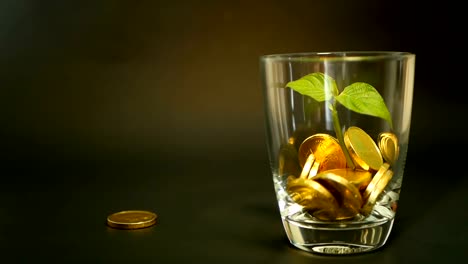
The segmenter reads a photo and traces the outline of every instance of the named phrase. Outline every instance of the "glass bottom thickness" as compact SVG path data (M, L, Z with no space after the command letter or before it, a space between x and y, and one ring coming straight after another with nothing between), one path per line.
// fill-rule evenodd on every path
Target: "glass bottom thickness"
M377 249L383 246L386 242L393 226L394 218L371 223L359 221L344 223L336 223L316 222L310 221L304 222L294 220L288 217L283 217L283 223L286 233L291 244L298 248L309 252L327 255L345 255L369 252Z

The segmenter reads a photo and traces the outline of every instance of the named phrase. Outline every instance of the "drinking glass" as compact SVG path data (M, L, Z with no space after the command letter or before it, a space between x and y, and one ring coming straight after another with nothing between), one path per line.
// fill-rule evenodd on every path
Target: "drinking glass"
M284 229L291 244L302 250L322 254L350 254L372 251L385 245L392 229L402 184L410 130L415 62L415 54L395 51L351 51L347 52L318 52L264 55L260 57L260 63L264 101L267 146L274 188Z

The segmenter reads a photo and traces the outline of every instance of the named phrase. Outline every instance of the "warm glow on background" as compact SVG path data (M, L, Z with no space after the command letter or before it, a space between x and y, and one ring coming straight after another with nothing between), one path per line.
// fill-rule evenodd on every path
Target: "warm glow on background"
M265 54L310 51L362 50L393 50L413 52L417 55L415 87L415 119L420 113L418 107L428 104L417 99L431 98L431 88L421 86L440 82L436 74L439 70L430 66L430 53L446 42L443 36L447 19L434 20L430 12L417 12L423 19L414 17L417 7L402 1L363 1L143 1L55 2L37 2L11 1L7 4L0 4L0 82L0 110L1 130L7 145L7 156L42 155L46 153L59 156L100 157L107 155L130 155L149 152L200 155L207 150L217 151L220 155L264 153L263 103L259 75L258 57ZM414 135L425 129L429 121L422 120L414 128ZM443 12L443 6L433 7L431 11ZM436 79L426 80L430 76Z

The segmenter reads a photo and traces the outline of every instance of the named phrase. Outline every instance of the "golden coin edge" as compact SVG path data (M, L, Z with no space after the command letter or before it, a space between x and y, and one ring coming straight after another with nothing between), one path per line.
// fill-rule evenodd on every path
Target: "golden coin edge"
M310 153L304 165L300 175L300 178L307 178L313 165L315 162L315 155L312 153Z
M390 132L384 132L380 134L379 135L378 145L384 159L391 164L392 164L398 159L399 153L399 141L396 135ZM388 142L390 141L391 142L393 146L392 150L393 154L392 156L389 155L388 150L389 146Z
M322 172L323 173L334 173L334 174L344 178L361 190L368 186L368 185L372 179L372 173L368 171L360 169L343 168L339 168L337 169L333 169ZM355 176L359 175L358 177L354 178L353 178L348 175L352 175ZM357 180L361 180L362 181L357 181Z
M149 211L141 210L127 210L118 212L112 214L107 217L107 225L114 228L121 229L137 229L142 228L149 227L155 224L158 216L154 213ZM135 222L129 222L119 221L118 217L127 214L140 214L145 216L149 216L151 217L147 220Z
M363 200L366 201L369 197L374 189L385 173L385 172L389 170L390 166L388 163L384 163L379 169L373 177L368 185L364 191L363 196Z
M369 166L358 156L351 144L348 133L348 129L344 134L344 141L345 145L348 150L351 157L357 167L364 170L369 170Z
M385 172L381 178L376 184L376 186L372 191L370 195L367 200L363 206L361 211L362 211L364 215L368 215L371 212L379 197L383 192L393 177L393 171L388 169Z

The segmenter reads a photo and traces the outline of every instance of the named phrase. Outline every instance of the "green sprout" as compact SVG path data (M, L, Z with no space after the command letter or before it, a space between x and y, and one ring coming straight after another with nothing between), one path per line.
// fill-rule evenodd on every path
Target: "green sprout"
M337 87L336 82L333 78L320 72L316 72L304 76L299 79L287 83L286 86L303 95L308 96L319 102L325 102L327 107L331 111L332 115L334 129L340 145L345 155L349 167L355 170L355 166L344 143L344 139L336 107L338 102L348 109L361 114L382 118L388 122L391 129L393 125L390 113L383 99L376 89L370 84L362 82L355 82L344 88L340 94Z

